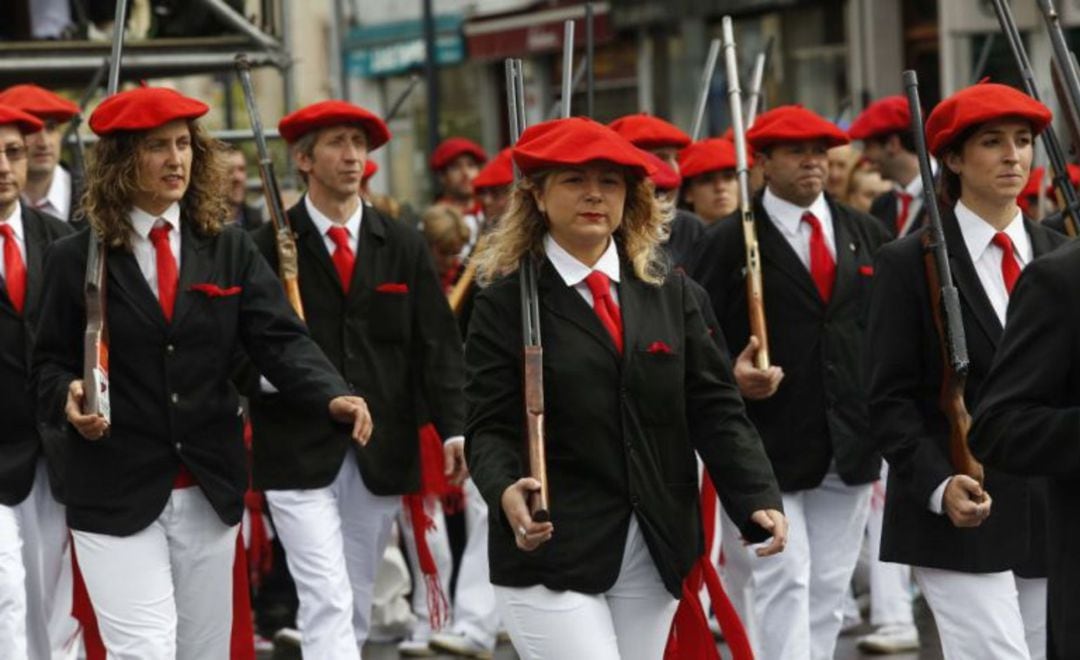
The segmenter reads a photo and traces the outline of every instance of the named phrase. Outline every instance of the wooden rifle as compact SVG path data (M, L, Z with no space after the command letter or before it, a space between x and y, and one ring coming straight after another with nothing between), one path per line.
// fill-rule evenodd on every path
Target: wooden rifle
M106 292L107 280L107 247L102 236L92 229L88 232L89 242L86 269L84 280L84 295L86 311L86 326L84 334L83 383L84 395L82 408L85 415L100 415L106 422L111 424L111 412L109 382L109 342L107 326ZM126 17L127 2L116 2L111 49L108 71L108 96L115 95L118 90ZM73 122L77 134L78 122Z
M1054 176L1053 180L1055 189L1063 202L1062 207L1066 217L1066 229L1070 236L1076 236L1080 231L1080 198L1069 180L1064 152L1052 126L1048 125L1042 132L1041 136ZM1034 99L1039 101L1039 95L1030 63L1009 5L1006 0L992 0L1000 26L1009 45L1023 82L1026 93ZM1071 65L1071 60L1063 59L1058 66L1069 67L1065 71L1067 80L1069 71L1075 76L1075 71ZM1055 41L1051 29L1051 43ZM1050 12L1056 17L1051 5ZM1047 16L1048 25L1052 19ZM1066 102L1062 107L1069 107Z
M299 318L305 319L299 286L298 252L294 234L283 206L277 180L265 138L259 111L256 103L250 71L250 63L243 54L238 54L234 63L240 80L257 150L259 173L270 219L273 227L278 260L279 275L289 303Z
M949 423L949 459L956 474L964 474L983 484L983 468L971 453L967 440L971 422L964 397L969 360L958 290L953 283L949 262L948 251L937 201L928 150L926 145L916 71L907 70L902 73L911 117L911 126L917 152L923 186L924 207L927 211L928 231L923 234L924 260L934 323L938 332L943 363L943 377L939 400L939 406Z
M736 156L736 168L740 197L740 213L746 253L746 281L749 322L751 334L759 339L759 348L755 356L755 366L762 370L770 368L770 361L763 292L762 263L756 233L756 228L751 197L745 131L743 122L741 92L738 74L738 66L731 17L725 16L722 22L723 44L732 121L732 127Z

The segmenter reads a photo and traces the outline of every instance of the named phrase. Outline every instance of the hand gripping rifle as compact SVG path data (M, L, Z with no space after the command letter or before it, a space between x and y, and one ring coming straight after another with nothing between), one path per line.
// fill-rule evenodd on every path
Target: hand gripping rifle
M1054 186L1063 201L1063 210L1066 217L1066 227L1069 234L1074 237L1080 230L1080 199L1069 181L1064 152L1051 125L1042 130L1041 136L1049 161L1054 173ZM1021 75L1026 93L1034 99L1039 100L1038 91L1034 81L1034 75L1009 5L1006 0L993 0L994 7L999 23L1009 45ZM1069 65L1065 73L1073 70L1069 60L1058 65Z
M924 259L934 322L939 336L943 362L943 380L938 404L949 422L949 457L954 470L983 484L983 468L972 455L967 442L971 419L966 407L964 396L969 361L958 291L953 282L949 263L947 247L936 197L930 161L925 139L916 71L907 70L902 73L911 117L911 127L915 142L923 185L924 207L928 212L929 230L923 235Z
M750 193L749 173L742 110L742 105L732 21L729 16L724 16L722 23L723 44L736 156L736 167L740 198L740 213L746 252L746 278L748 311L751 334L759 339L760 345L755 357L755 365L760 369L769 369L770 361L763 295L762 266Z
M84 414L101 416L111 424L111 409L108 377L109 363L109 344L106 317L107 248L103 238L92 228L88 234L89 240L84 286L84 295L86 310L86 326L84 334L83 383L84 392L83 407ZM108 95L114 95L118 90L126 17L127 2L117 2L116 7L109 64Z
M303 307L299 289L298 268L298 252L294 235L281 201L281 197L271 158L267 146L259 112L256 102L250 72L250 64L243 54L238 54L236 58L235 66L240 79L249 116L258 155L259 173L270 218L274 230L278 261L279 275L289 303L299 318L304 319Z
M543 378L543 354L540 331L539 298L537 287L537 268L533 255L528 252L521 257L519 271L523 342L524 399L527 449L529 475L542 485L538 491L530 493L528 502L531 516L537 523L550 521L550 513L545 448ZM516 143L526 123L525 115L522 62L518 59L506 59L506 75L510 139L512 144ZM569 72L564 70L564 80L568 80ZM572 41L564 47L572 49ZM516 180L519 171L514 167ZM569 104L564 104L564 111Z

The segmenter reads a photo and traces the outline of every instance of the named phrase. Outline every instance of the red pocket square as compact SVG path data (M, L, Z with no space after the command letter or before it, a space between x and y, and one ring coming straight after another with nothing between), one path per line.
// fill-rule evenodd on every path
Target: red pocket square
M223 289L216 285L211 283L192 284L189 290L200 292L211 298L231 296L241 293L242 287L238 286L234 286Z
M869 265L862 265L864 266L859 266L858 271L860 275L867 276L874 276L874 267Z
M669 346L665 343L661 341L655 341L647 348L647 352L651 354L671 354L672 352Z
M378 285L375 290L381 293L401 294L405 294L409 291L407 283L388 283L390 282Z

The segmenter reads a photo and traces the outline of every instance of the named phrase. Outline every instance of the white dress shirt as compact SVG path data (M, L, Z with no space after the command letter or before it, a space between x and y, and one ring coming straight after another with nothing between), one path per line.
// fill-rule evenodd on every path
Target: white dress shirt
M161 220L172 226L169 236L169 244L177 265L177 274L180 272L181 261L180 208L178 203L173 203L159 216L154 216L134 206L128 214L133 226L132 241L133 255L154 296L158 297L158 280L156 250L149 237L151 229Z
M305 194L304 199L305 207L323 240L324 245L332 256L338 246L329 235L329 230L335 226L344 226L348 235L349 243L354 255L358 255L358 242L364 204L359 202L356 209L343 225L334 221L317 209L311 201L309 196Z
M620 265L617 249L614 241L609 239L607 247L596 264L592 267L585 265L556 242L550 234L544 236L544 249L547 256L566 285L577 291L591 308L595 307L593 297L585 279L594 271L602 272L609 278L612 297L616 304L619 304L617 285L620 280Z
M812 230L809 224L802 222L803 213L810 212L817 218L822 228L827 248L835 261L836 257L835 236L831 212L822 192L807 208L800 207L773 194L767 186L763 198L763 205L770 220L788 242L809 272L810 266L810 241Z
M71 176L63 167L58 165L54 170L53 176L48 190L45 197L39 200L25 199L29 204L40 210L61 220L68 220L71 207L72 185Z
M997 230L972 211L961 202L957 202L954 210L966 248L974 266L981 285L989 300L1000 322L1004 327L1009 296L1001 268L1003 250L992 242ZM1017 210L1016 215L1003 230L1013 243L1015 257L1018 261L1021 271L1033 258L1033 247L1024 227L1021 211ZM943 495L950 478L941 483L932 494L930 500L930 509L939 514L943 513Z
M26 263L26 241L24 227L21 212L21 206L17 200L15 206L10 216L1 223L6 224L12 228L15 241L19 249L24 266ZM2 253L3 245L6 239L0 236L0 277L6 277L6 269L3 262Z

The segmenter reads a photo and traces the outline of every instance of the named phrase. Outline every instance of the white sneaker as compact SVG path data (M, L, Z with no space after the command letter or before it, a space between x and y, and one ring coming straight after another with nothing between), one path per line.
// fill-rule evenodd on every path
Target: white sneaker
M397 647L400 655L404 657L431 657L437 654L430 646L428 640L420 639L407 639L400 642Z
M920 643L919 635L917 629L914 625L903 624L881 625L875 632L864 636L858 640L857 645L859 650L870 653L889 654L918 650Z
M452 654L462 657L489 660L493 659L493 650L484 647L464 635L453 633L435 633L430 640L430 647L435 650Z

